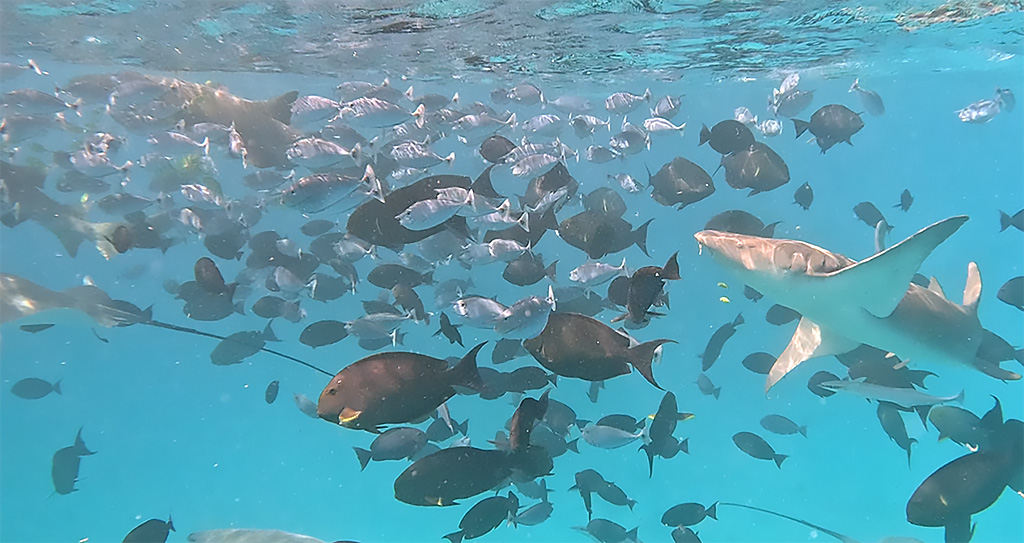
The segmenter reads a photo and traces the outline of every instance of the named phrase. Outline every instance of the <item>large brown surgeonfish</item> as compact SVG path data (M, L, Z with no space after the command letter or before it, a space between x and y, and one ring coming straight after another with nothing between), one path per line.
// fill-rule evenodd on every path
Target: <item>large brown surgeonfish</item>
M377 432L382 425L407 423L424 417L456 394L453 384L478 389L482 384L477 368L476 355L486 343L480 343L466 354L456 366L450 369L446 361L425 355L408 352L392 352L378 353L357 361L342 370L332 378L320 395L317 410L320 418L350 428Z
M669 339L659 339L632 346L631 339L593 318L573 313L554 312L550 316L546 326L540 335L524 342L524 347L543 367L561 376L593 381L599 381L630 373L633 366L651 384L660 389L652 374L652 363L659 347L666 343L676 343Z

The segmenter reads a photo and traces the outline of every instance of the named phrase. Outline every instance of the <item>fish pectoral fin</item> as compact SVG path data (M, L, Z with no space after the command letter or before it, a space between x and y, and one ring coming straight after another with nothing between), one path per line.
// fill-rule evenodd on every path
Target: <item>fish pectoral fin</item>
M344 425L353 421L361 415L362 411L357 411L347 407L340 412L339 417L339 424Z
M848 352L858 347L860 343L843 336L824 331L816 324L805 318L801 318L797 328L786 349L778 358L769 373L765 388L766 393L783 377L805 360Z
M860 305L872 315L882 318L889 316L903 298L914 275L931 252L969 219L965 216L958 216L943 220L925 228L888 249L850 266L814 279L820 281L827 281L829 291L842 294L847 299L857 299Z

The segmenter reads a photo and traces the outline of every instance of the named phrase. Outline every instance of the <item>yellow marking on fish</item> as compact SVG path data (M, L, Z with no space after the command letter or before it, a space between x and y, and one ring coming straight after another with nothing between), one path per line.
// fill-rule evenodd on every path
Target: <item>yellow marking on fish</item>
M85 205L89 200L89 194L84 192L80 199L80 204Z
M727 297L723 296L719 298L719 301L722 303L727 303L725 304L731 303L731 300Z
M718 282L717 285L718 287L723 288L728 288L728 286L726 283L722 282Z
M437 497L436 504L438 506L444 506L443 499L439 497L438 499Z
M346 408L339 414L339 424L344 425L356 419L361 415L361 411L357 411Z

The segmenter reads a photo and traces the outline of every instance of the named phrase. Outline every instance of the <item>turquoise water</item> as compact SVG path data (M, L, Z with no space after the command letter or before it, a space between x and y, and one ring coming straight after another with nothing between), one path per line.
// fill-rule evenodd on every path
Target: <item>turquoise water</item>
M780 188L751 197L728 186L718 171L714 195L681 211L658 205L646 193L622 194L634 226L652 218L647 257L634 246L602 260L616 265L624 255L630 268L661 264L678 250L681 280L667 284L672 308L634 335L643 341L670 337L654 376L694 418L680 423L675 436L689 438L690 454L655 461L653 479L636 445L605 451L579 441L580 452L558 457L547 481L555 513L540 526L502 526L484 538L493 541L586 541L586 535L571 529L588 521L578 493L568 491L576 472L592 467L638 502L632 511L594 499L594 515L638 530L641 541L671 540L660 516L678 502L740 502L794 516L865 542L896 536L941 542L943 530L907 524L906 500L930 473L966 452L911 415L903 417L914 444L911 464L879 426L873 403L840 394L823 400L807 391L807 379L820 369L844 375L834 357L810 360L764 396L762 379L739 364L751 352L782 353L795 325L773 327L762 318L773 300L747 301L741 283L699 250L692 235L721 210L742 209L778 226L774 237L807 241L858 260L874 253L874 232L851 211L857 202L873 201L893 226L890 244L950 215L969 215L972 219L928 258L919 272L938 279L955 302L972 260L983 274L980 321L1019 349L1024 343L1024 313L995 299L998 288L1024 269L1023 233L1013 228L999 233L999 210L1015 214L1024 203L1024 125L1019 108L980 125L960 123L955 112L1003 87L1022 94L1020 6L963 4L952 22L936 21L938 4L808 10L796 5L627 3L494 5L467 1L345 9L327 4L212 4L206 7L103 2L59 5L11 2L0 7L0 60L20 65L33 58L48 75L27 72L1 82L3 92L27 87L49 92L78 75L134 70L199 83L215 81L237 96L259 101L290 91L336 98L334 87L346 80L391 81L397 89L460 95L460 104L490 103L491 90L531 81L550 99L566 94L583 95L598 106L615 91L681 95L685 134L655 133L650 151L603 165L581 159L585 148L608 137L602 128L592 142L577 139L567 126L562 141L582 154L566 165L584 193L613 183L606 175L626 172L646 183L645 164L653 171L680 155L713 172L721 156L697 142L700 126L731 118L740 105L767 119L764 103L788 72L800 72L800 89L814 90L814 102L798 119L831 102L864 109L849 87L855 77L885 99L885 116L863 115L865 128L824 155L786 119L780 137L762 138L787 162L792 179ZM177 531L167 541L186 541L189 533L218 528L273 528L333 541L437 541L454 530L476 497L452 508L416 507L395 501L392 484L407 462L373 462L361 473L351 447L368 447L374 436L305 417L291 402L293 392L317 399L328 378L264 352L228 368L209 364L215 340L149 327L103 328L77 312L57 311L2 325L0 367L0 541L119 541L139 522L172 514ZM59 291L91 281L112 296L153 310L157 320L222 335L266 326L249 308L267 292L258 281L245 302L246 313L214 322L190 321L162 284L191 280L195 260L208 254L198 235L178 226L179 243L166 250L135 249L107 260L86 241L74 258L37 221L1 229L0 270ZM326 304L298 295L307 316L298 324L274 319L278 350L334 372L369 354L351 338L315 351L297 341L304 326L323 319L354 320L380 291L365 279L376 264L398 261L393 250L379 249L379 260L360 260L358 291ZM617 412L642 417L655 413L663 395L635 373L608 381L596 405L587 399L587 382L562 377L550 394L589 421ZM943 396L965 391L964 407L980 415L999 397L1006 419L1022 417L1021 381L1003 383L972 370L911 359L910 367L934 371L926 392ZM703 541L817 541L830 536L785 520L723 505L717 518L694 527ZM72 149L80 136L54 129L31 139L3 144L4 161L50 165L44 193L65 205L83 201L83 192L58 193L52 152ZM459 395L448 402L454 419L469 419L472 445L484 449L516 408L510 394L494 401ZM500 262L466 270L454 263L437 265L435 280L473 277L475 293L510 304L526 295L546 295L548 281L518 288L502 280ZM994 505L975 517L975 542L1021 541L1021 498L1008 489ZM49 474L53 452L72 443L79 427L93 455L83 458L77 493L55 496ZM698 392L699 355L715 329L741 312L746 320L707 375L723 390L718 400ZM67 113L68 123L127 137L117 163L146 153L146 137L112 122L101 105ZM263 194L267 207L252 233L270 230L307 244L298 228L310 219ZM441 157L455 151L455 165L439 164L430 173L476 176L485 168L474 147L448 137L432 145ZM433 324L404 323L404 349L442 358L466 353L431 334L438 328ZM533 251L558 262L558 286L587 257L550 231ZM788 458L781 469L739 452L730 437L741 430L759 433ZM249 197L241 162L215 146L216 178L228 198ZM61 381L62 394L26 401L8 391L25 376ZM808 437L770 435L757 422L774 412L808 426ZM466 347L488 340L480 364L487 367L495 332L462 327ZM127 192L153 198L147 169L135 168ZM794 190L808 181L816 194L808 212L792 203ZM229 282L245 263L214 259ZM521 120L553 109L509 104ZM272 406L263 401L264 388L279 379L282 393ZM892 208L905 188L916 198L908 212ZM311 217L336 220L344 230L346 214L330 209ZM57 324L34 335L17 328L28 322ZM431 287L416 288L428 309L435 312ZM627 117L638 125L648 116L646 103ZM508 195L523 193L526 179L508 183ZM88 221L118 221L92 207ZM537 365L528 355L499 369ZM571 204L557 214L562 221L583 209ZM607 309L597 317L607 323L620 312ZM518 144L522 130L501 132Z

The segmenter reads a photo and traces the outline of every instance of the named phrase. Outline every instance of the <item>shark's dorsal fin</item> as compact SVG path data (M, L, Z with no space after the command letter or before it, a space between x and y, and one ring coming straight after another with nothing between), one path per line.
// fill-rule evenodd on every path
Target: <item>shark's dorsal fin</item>
M876 317L884 318L891 314L902 299L914 275L930 253L969 219L965 216L958 216L943 220L925 228L886 250L846 268L821 276L818 280L830 281L829 288L834 292L841 292L850 299L859 300L862 307Z
M805 318L801 318L797 328L789 344L785 350L778 358L769 372L765 387L765 393L790 371L807 359L845 353L858 347L860 343L839 335L823 332L818 325Z
M937 279L934 276L930 278L929 283L927 288L934 293L942 297L943 298L947 298L943 290Z
M963 305L973 313L977 313L979 300L981 295L982 285L979 268L975 262L970 262L968 266L968 273L963 296Z

